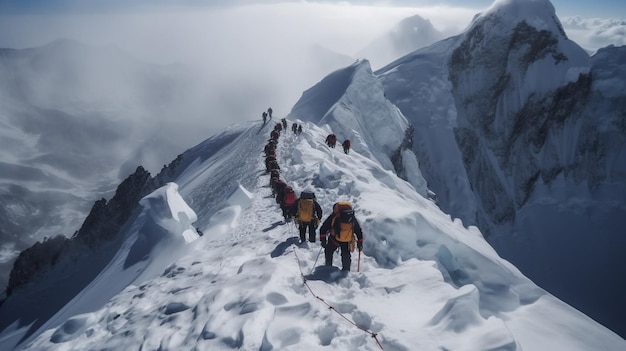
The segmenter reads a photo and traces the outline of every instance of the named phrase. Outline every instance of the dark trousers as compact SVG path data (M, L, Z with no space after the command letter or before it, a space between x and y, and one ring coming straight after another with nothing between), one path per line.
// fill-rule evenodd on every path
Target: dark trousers
M300 239L303 243L306 239L306 232L308 228L309 236L309 241L313 243L315 242L316 237L315 233L316 229L315 222L313 221L311 222L300 222L299 227Z
M280 205L282 212L283 216L286 220L293 217L292 208L291 206L283 204Z
M351 264L351 254L349 248L349 242L338 242L331 238L326 246L325 251L325 264L329 266L332 265L333 255L336 249L339 248L341 249L342 269L344 271L349 271Z

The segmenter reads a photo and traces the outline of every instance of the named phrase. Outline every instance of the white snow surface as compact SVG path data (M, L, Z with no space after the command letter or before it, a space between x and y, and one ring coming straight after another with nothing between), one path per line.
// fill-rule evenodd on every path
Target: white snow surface
M143 210L128 227L121 250L99 277L18 349L34 350L363 350L625 350L625 340L541 289L496 254L475 227L465 228L460 221L451 219L405 181L356 149L348 155L323 143L328 130L302 121L304 132L299 136L282 132L277 153L283 179L299 191L314 190L326 217L335 201L352 201L365 236L363 255L353 253L352 272L343 276L336 267L324 267L319 242L299 244L294 223L283 223L279 209L271 195L261 156L259 156L273 123L238 125L184 153L186 169L172 182L142 200ZM9 349L23 330L17 328L0 333L0 349ZM192 242L185 237L193 224L205 234ZM350 130L332 130L339 135ZM124 266L126 259L138 261ZM335 254L334 265L340 261Z
M391 157L401 145L404 133L409 124L406 118L398 108L387 99L381 81L372 73L369 60L360 60L347 67L337 70L306 91L288 114L288 118L315 123L326 128L329 133L336 133L339 145L345 139L351 140L351 149L356 151L378 162L387 170L394 170ZM402 162L404 167L413 172L406 178L422 196L427 196L427 187L415 155L403 155ZM412 150L404 150L404 154L413 154Z

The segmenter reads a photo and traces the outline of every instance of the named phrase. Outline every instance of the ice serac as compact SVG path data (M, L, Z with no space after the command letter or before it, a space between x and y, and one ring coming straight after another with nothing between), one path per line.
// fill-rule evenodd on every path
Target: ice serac
M386 98L382 84L374 75L367 60L362 60L330 74L317 84L304 92L302 96L294 106L288 117L327 126L328 131L336 134L339 142L350 138L353 150L376 159L385 169L394 170L416 188L420 194L427 196L426 182L420 172L411 174L411 178L406 176L406 169L419 170L417 157L406 154L412 154L412 135L402 138L411 127L407 120L399 109Z

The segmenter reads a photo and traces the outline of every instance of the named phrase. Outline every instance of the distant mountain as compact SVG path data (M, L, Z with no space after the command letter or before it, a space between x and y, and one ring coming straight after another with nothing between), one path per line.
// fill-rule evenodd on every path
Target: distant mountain
M174 142L165 138L160 130L177 131L187 129L186 122L172 117L181 112L188 118L193 115L201 83L190 69L178 65L161 66L138 61L122 51L112 47L95 48L70 40L58 40L45 46L22 50L0 49L0 132L0 137L3 141L0 155L0 252L6 252L2 256L0 282L5 282L14 257L10 252L26 248L37 240L61 234L70 236L78 229L92 202L99 197L111 195L120 179L140 165L158 170L163 164L187 147L184 140Z
M624 47L603 49L591 59L578 45L568 39L549 1L523 1L496 2L490 9L476 17L466 32L410 54L376 72L382 80L387 97L398 106L415 128L415 150L422 171L442 208L468 225L478 225L501 255L511 261L541 286L626 336L626 326L621 317L614 314L617 305L626 310L622 297L626 291L626 284L613 278L626 275L626 262L621 252L626 245L623 229L626 224L626 134L623 121L626 104L623 87L626 81L623 68ZM603 258L590 260L579 260L584 255Z
M380 67L416 50L434 43L444 38L444 34L435 29L429 20L422 18L418 14L404 19L400 22L392 29L384 35L376 39L366 47L357 53L357 57L362 58L366 58L373 63L374 67Z

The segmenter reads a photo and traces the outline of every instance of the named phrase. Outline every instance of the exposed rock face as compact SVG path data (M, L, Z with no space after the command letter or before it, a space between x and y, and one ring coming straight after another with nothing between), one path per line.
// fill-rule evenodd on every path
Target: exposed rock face
M79 241L91 248L97 247L101 242L109 240L115 235L130 216L141 198L157 188L153 184L149 171L148 173L141 165L136 171L122 182L118 187L115 196L108 202L104 199L96 201L85 221L74 237Z
M420 168L443 210L460 219L467 225L477 225L497 251L542 287L621 334L626 333L626 324L613 314L618 306L624 306L625 285L613 278L626 275L623 254L615 247L624 247L626 239L622 231L626 223L626 149L626 47L610 47L600 50L591 58L565 35L549 1L498 0L487 12L478 15L465 33L417 51L376 72L383 83L387 97L398 106L415 129L414 150L420 161ZM587 254L601 260L580 260Z
M572 167L576 160L567 157L571 150L559 148L566 129L579 124L582 117L580 112L588 99L591 85L590 64L583 50L568 41L557 19L549 16L543 19L541 30L523 20L517 23L506 23L508 19L497 10L476 20L451 55L448 63L450 80L458 114L458 126L454 131L472 187L480 202L481 212L477 218L479 226L488 233L491 226L514 221L516 211L525 204L539 180L549 185L560 173Z
M414 131L414 127L410 124L405 131L404 139L401 144L396 151L391 156L391 160L394 166L396 173L402 178L406 180L407 178L406 170L402 161L402 152L405 150L413 150Z
M155 178L151 177L149 172L140 166L119 185L113 198L109 200L101 199L96 201L80 229L69 239L62 235L37 243L20 254L11 271L6 295L10 295L56 265L62 260L81 254L96 252L104 245L115 240L122 227L128 220L138 206L139 200L164 184L176 175L176 166L183 160L180 154L169 166L165 166Z
M28 249L21 252L14 264L13 268L10 273L9 282L7 288L7 295L10 295L14 290L23 286L32 280L41 272L57 264L61 256L69 247L71 240L61 235L41 242L38 242Z
M108 203L104 198L96 201L80 229L71 240L62 235L57 236L43 242L38 242L30 248L23 251L15 262L11 272L7 289L8 296L37 277L37 275L56 265L63 256L71 254L75 250L95 250L104 243L113 239L121 227L131 215L141 198L153 190L154 186L149 173L142 167L138 167L135 173L131 175L118 186L115 196Z

